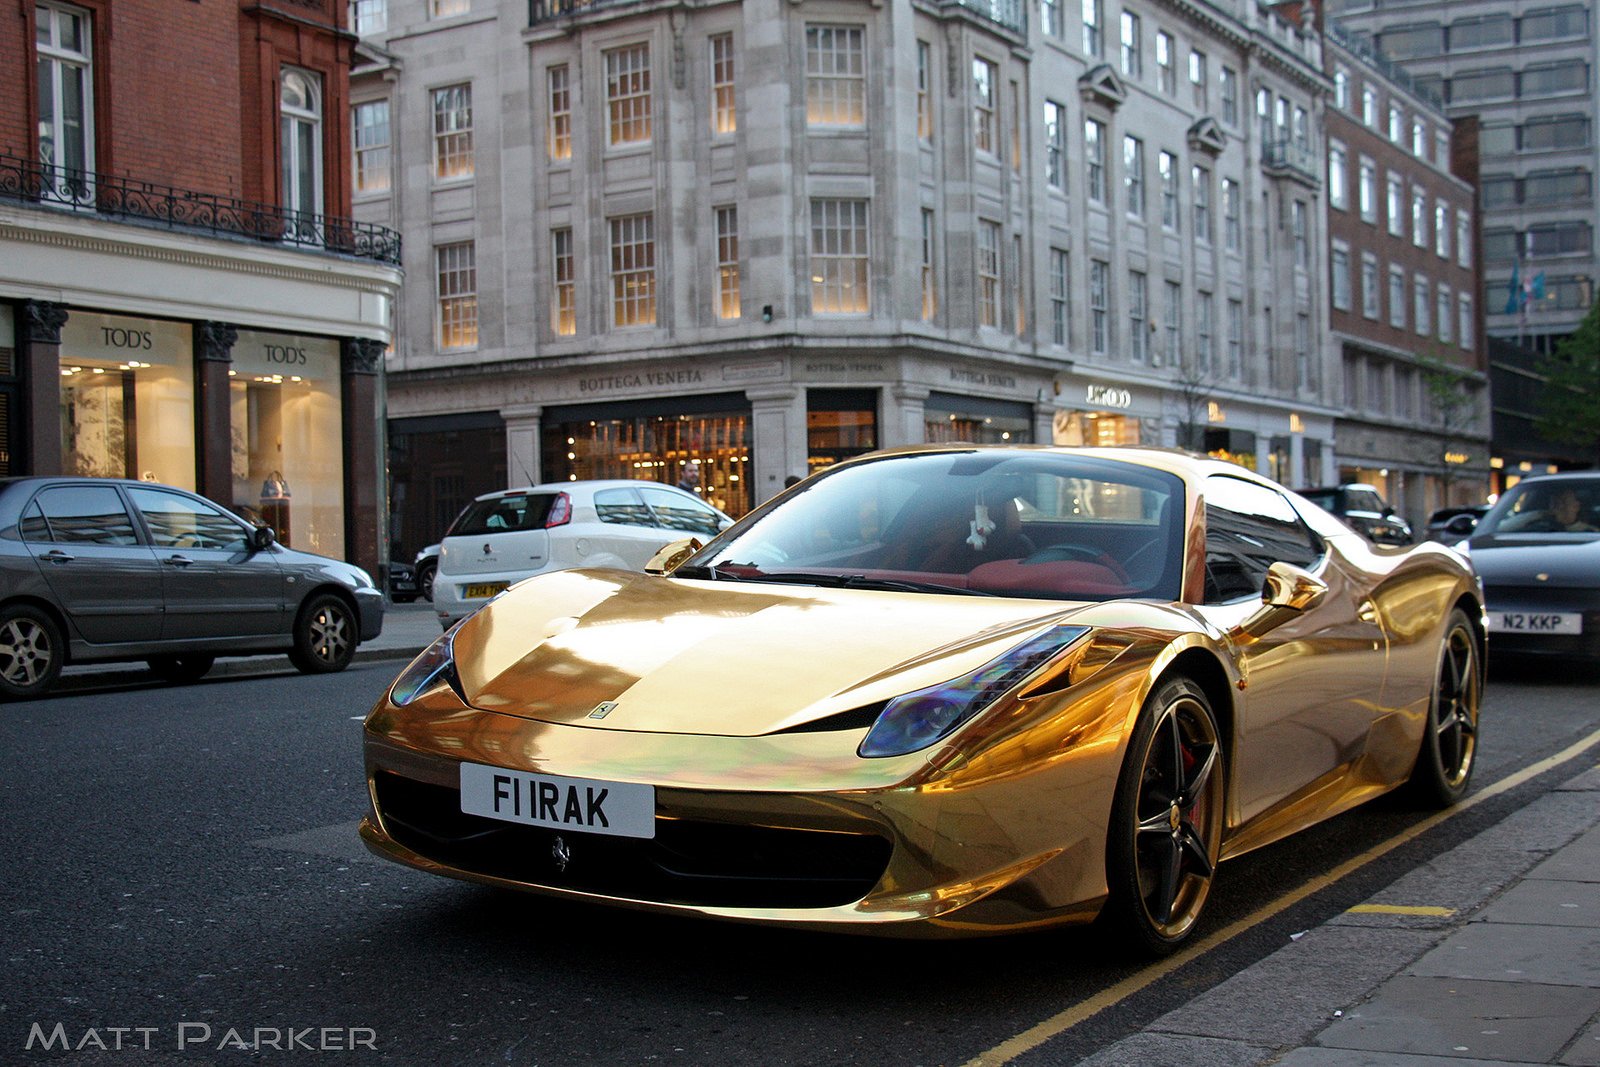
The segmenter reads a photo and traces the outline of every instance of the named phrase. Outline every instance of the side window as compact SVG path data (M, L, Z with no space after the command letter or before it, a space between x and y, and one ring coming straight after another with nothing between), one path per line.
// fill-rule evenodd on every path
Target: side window
M134 525L115 489L108 486L63 486L43 490L35 500L49 528L49 537L42 538L65 544L93 544L123 546L139 544Z
M218 549L232 551L244 551L248 546L244 527L219 509L202 501L164 491L130 487L129 495L146 520L155 546L162 548Z
M21 539L25 541L42 542L50 542L51 534L38 502L34 501L29 504L22 515L18 528Z
M603 523L648 527L656 525L649 510L633 489L620 488L598 491L595 495L595 506L598 519Z
M664 488L641 487L640 492L655 515L655 525L666 529L698 534L714 535L719 532L719 520L716 512L686 495Z
M1286 498L1274 490L1238 478L1215 476L1207 479L1205 488L1206 520L1206 603L1219 603L1261 593L1269 565L1281 561L1308 568L1323 554L1321 542L1299 517Z

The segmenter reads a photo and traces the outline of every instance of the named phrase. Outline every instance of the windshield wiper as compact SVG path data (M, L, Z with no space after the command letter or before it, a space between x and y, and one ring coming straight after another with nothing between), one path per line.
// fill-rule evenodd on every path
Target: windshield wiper
M841 576L840 587L857 588L866 588L893 591L904 591L993 597L999 594L990 591L919 581L899 579L874 578L859 574Z

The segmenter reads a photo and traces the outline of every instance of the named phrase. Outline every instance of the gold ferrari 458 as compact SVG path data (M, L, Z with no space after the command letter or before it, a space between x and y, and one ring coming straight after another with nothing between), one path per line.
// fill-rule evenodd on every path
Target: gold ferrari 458
M1219 864L1403 785L1425 804L1446 805L1463 796L1473 767L1483 680L1484 614L1478 581L1465 559L1442 546L1376 547L1311 503L1238 466L1165 450L947 446L872 454L806 479L709 542L668 546L645 573L595 569L550 573L518 584L451 630L407 667L364 723L370 810L360 832L375 853L426 871L539 893L673 913L871 933L978 934L1102 918L1151 953L1172 950L1195 932Z

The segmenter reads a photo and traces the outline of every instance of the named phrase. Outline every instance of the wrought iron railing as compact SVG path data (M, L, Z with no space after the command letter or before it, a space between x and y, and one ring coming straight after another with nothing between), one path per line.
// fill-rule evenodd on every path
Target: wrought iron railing
M1285 169L1295 171L1313 181L1320 180L1320 168L1316 155L1308 145L1290 139L1268 142L1263 145L1261 156L1262 165L1269 169Z
M529 0L529 24L533 25L564 17L613 8L640 6L645 0ZM964 8L1019 34L1026 34L1025 0L943 0L948 4Z
M529 0L529 24L533 25L554 19L604 9L639 5L642 0Z
M973 12L1016 33L1025 35L1027 31L1025 8L1022 0L946 0L946 2Z
M29 159L0 153L0 199L70 209L143 225L268 242L350 256L398 266L401 260L401 236L389 228L348 219L294 211L287 208L87 171L48 166Z
M1345 48L1377 69L1387 77L1437 109L1443 110L1442 99L1437 91L1425 85L1418 84L1408 70L1397 64L1375 46L1369 37L1353 32L1337 21L1329 20L1326 25L1326 32Z

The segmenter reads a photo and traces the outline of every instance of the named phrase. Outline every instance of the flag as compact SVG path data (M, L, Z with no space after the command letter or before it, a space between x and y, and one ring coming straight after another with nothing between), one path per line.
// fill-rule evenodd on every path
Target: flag
M1545 273L1541 271L1533 276L1529 284L1529 295L1530 301L1543 301L1546 297Z
M1520 264L1515 264L1510 281L1507 301L1503 314L1510 315L1518 313L1522 305L1523 295L1520 277Z

